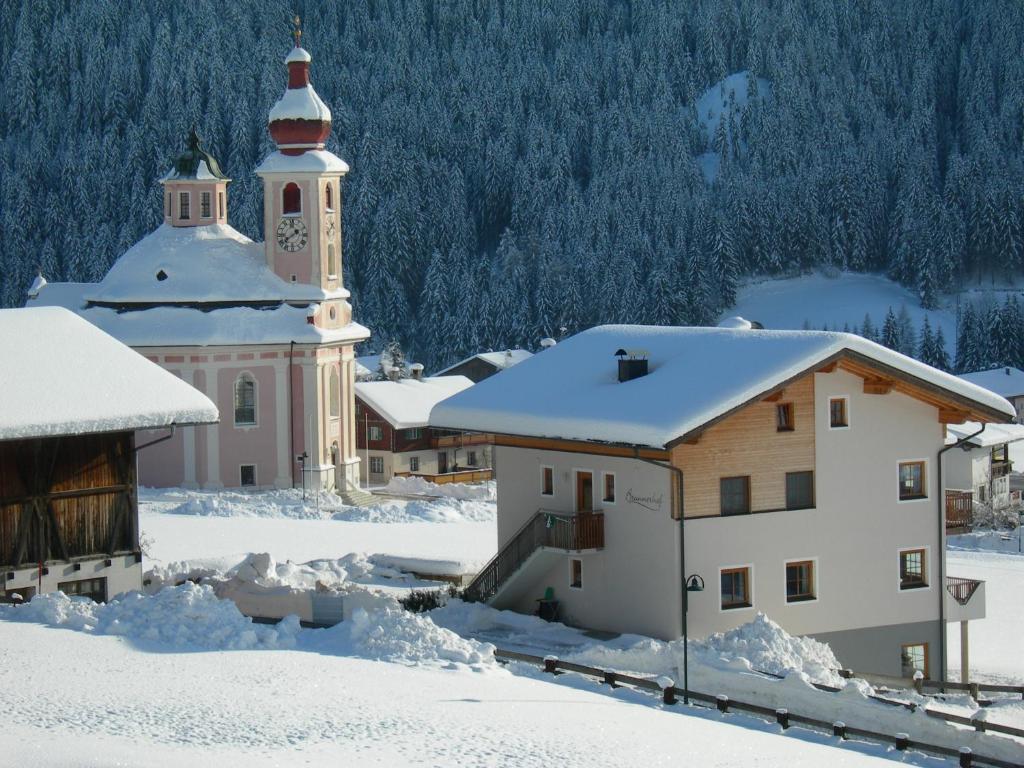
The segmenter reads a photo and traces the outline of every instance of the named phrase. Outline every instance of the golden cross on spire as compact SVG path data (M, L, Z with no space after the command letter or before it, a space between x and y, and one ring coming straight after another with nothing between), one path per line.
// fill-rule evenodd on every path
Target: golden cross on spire
M295 42L295 47L301 47L300 43L302 34L301 23L300 17L296 14L293 19L293 34Z

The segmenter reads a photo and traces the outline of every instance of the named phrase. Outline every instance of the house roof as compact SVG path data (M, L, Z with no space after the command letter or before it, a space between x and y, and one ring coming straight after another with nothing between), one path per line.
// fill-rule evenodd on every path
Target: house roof
M1010 367L1000 367L994 369L962 374L960 378L990 390L1004 397L1011 397L1024 395L1024 371Z
M982 432L966 442L978 447L989 447L1024 440L1024 425L1012 423L1010 424L987 424ZM969 421L962 424L953 424L947 425L947 432L946 443L951 444L978 432L982 426L980 422Z
M500 375L485 380L434 407L430 421L432 426L516 435L614 443L663 448L808 372L840 360L876 371L902 388L984 421L1009 420L1015 413L1009 403L998 395L857 336L832 332L609 325L586 330ZM649 352L649 374L620 384L614 352L619 349L641 348Z
M314 285L285 282L266 266L263 244L255 242L225 223L194 227L179 227L163 224L129 249L116 261L107 274L85 297L89 301L107 304L223 303L230 302L314 301L326 298L346 298L348 291L327 292Z
M513 366L533 356L531 351L520 349L512 349L504 351L478 353L466 358L438 372L437 376L443 375L475 359L483 360L498 370L502 370Z
M202 393L68 310L56 307L0 310L0 393L0 440L119 431L216 422L220 416L214 404Z
M442 401L473 386L473 382L466 377L457 376L429 377L418 380L409 378L396 381L356 381L354 394L397 429L403 429L427 426L432 408Z

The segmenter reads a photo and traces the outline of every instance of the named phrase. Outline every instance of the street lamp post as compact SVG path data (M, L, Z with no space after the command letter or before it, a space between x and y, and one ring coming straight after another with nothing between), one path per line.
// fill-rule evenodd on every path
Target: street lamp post
M684 694L684 703L689 705L688 668L688 628L687 619L689 599L689 593L703 592L705 585L703 578L697 574L692 574L686 578L684 586L683 621L684 647L683 682Z

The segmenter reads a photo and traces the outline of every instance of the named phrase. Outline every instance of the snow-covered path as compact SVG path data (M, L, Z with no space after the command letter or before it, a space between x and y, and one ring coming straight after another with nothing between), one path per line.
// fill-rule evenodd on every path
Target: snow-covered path
M827 746L833 739L794 729L786 736L777 735L777 727L739 716L734 719L746 728L720 722L717 714L688 714L663 710L648 698L622 688L611 695L582 680L557 685L496 670L481 672L424 668L298 651L171 652L135 648L125 640L27 624L0 622L0 688L4 693L4 735L0 766L29 765L94 766L129 765L165 766L198 765L234 766L350 764L364 766L577 766L678 765L683 760L709 766L880 766L887 749L872 745ZM921 765L943 764L917 755L904 758Z

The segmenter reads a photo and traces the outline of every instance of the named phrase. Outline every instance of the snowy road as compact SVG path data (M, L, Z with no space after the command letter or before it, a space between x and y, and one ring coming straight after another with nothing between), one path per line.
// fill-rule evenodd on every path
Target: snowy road
M833 739L793 729L787 736L776 735L777 727L739 716L732 719L746 728L720 722L715 713L685 715L651 704L651 699L621 688L612 696L583 681L557 685L496 670L484 671L429 669L299 651L161 652L136 649L123 639L31 625L0 622L0 689L3 693L5 723L0 766L31 765L92 766L130 765L165 766L195 765L240 766L349 764L364 766L578 766L679 765L681 758L707 766L881 766L886 749L871 745L825 746ZM921 765L943 764L917 755L909 759Z

